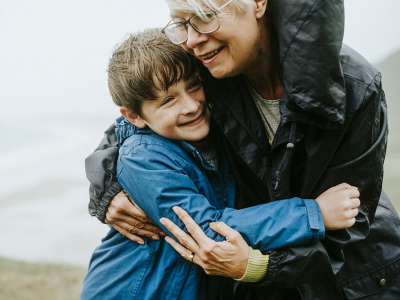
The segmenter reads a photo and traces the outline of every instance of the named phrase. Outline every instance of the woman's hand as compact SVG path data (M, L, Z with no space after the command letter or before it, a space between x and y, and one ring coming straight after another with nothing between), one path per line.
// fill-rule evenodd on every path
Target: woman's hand
M140 244L144 244L142 237L147 237L155 240L159 240L161 235L165 235L160 228L154 225L153 221L148 218L147 216L123 190L112 199L106 214L105 223L106 223L112 226L123 235L135 242Z
M249 254L249 247L240 234L222 222L209 223L210 228L227 239L222 242L216 242L206 236L202 230L187 213L186 211L178 207L174 207L173 210L184 223L191 236L187 234L176 225L168 219L163 218L159 221L179 240L180 244L170 237L166 237L166 241L181 255L186 259L190 259L191 254L194 254L192 262L197 264L203 268L207 274L223 276L235 278L240 278L244 275L247 265Z

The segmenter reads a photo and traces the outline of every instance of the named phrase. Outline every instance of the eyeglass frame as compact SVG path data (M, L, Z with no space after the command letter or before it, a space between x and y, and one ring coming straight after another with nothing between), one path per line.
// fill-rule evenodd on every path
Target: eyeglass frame
M173 43L178 45L181 44L185 43L188 39L188 28L185 24L190 24L191 27L197 32L201 34L209 34L215 32L220 29L220 22L218 17L217 14L221 12L223 8L229 4L234 0L230 0L227 2L218 9L214 10L210 12L214 15L218 23L218 27L214 30L206 32L202 32L191 23L191 19L197 16L198 18L198 14L195 14L185 21L180 22L176 22L170 23L174 20L170 20L166 26L160 31L164 34L165 34L168 39ZM177 25L175 24L179 24L183 25L186 30L187 36L185 40L181 42L177 43L176 43L170 39L169 38L165 31L166 28L172 25Z

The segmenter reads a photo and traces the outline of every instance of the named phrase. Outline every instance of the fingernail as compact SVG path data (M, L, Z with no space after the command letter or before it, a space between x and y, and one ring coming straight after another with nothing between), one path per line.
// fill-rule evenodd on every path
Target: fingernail
M159 220L161 224L165 225L165 223L166 223L164 218L162 218Z
M176 213L177 211L177 207L175 206L171 209Z
M158 240L161 239L157 236L152 236L151 238L154 240Z
M144 241L137 241L137 243L143 245L144 243Z
M162 231L159 233L161 236L166 236L166 233Z

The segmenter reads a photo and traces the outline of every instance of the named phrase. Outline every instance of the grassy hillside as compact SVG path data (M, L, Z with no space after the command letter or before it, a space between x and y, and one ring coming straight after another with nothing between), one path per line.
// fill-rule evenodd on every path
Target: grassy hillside
M46 299L59 300L75 300L79 299L83 279L87 269L62 265L44 264L34 263L36 264L14 261L0 258L0 299L5 300L42 300Z
M400 132L399 134L400 126L400 85L398 80L400 69L400 51L398 51L380 63L376 64L376 66L381 73L383 82L383 88L385 92L388 105L389 119L389 137L388 148L385 166L384 189L388 193L398 212L400 212Z

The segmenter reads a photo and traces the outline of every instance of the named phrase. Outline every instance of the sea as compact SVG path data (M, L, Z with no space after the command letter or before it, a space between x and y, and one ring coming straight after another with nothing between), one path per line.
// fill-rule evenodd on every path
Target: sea
M41 115L19 117L1 115L0 130L2 140L0 150L0 180L1 184L0 195L0 256L24 261L65 263L83 266L87 266L92 252L110 228L89 215L87 207L89 201L88 190L89 184L85 176L84 159L94 150L101 139L104 131L114 120L114 115L88 117L79 115L57 115L53 114Z

